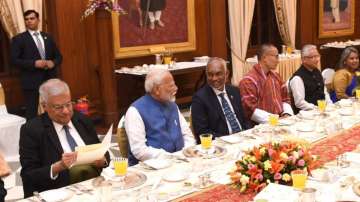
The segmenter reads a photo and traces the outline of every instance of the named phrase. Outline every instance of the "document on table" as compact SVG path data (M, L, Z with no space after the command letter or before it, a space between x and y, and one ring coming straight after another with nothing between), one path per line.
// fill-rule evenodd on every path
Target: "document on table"
M88 164L93 162L102 158L109 149L111 146L111 141L113 125L111 125L102 142L102 143L88 145L76 147L74 150L78 152L77 157L77 159L73 166L78 165Z

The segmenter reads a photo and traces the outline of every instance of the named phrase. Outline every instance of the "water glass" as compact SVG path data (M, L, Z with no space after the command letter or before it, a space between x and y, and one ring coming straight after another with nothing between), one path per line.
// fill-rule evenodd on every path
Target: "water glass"
M102 182L101 182L98 188L97 187L99 201L102 202L111 202L112 200L112 184L110 182L104 181Z
M314 188L304 188L300 194L300 202L315 202L316 196L316 189Z

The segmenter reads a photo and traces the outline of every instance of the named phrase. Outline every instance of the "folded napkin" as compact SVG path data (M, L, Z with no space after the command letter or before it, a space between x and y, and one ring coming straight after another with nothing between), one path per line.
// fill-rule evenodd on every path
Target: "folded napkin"
M53 189L51 190L50 190L42 192L39 194L42 199L48 202L58 202L70 199L74 194L72 191L65 189Z

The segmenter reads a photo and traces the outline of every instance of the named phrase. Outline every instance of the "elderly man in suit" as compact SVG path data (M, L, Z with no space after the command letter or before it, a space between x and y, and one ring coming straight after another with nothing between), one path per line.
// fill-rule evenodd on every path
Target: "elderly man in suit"
M39 21L40 23L39 14L34 10L28 10L24 12L25 25L28 30L17 35L12 38L11 47L11 63L21 69L21 84L25 98L26 112L25 116L28 120L36 116L38 107L39 99L38 88L43 82L51 78L55 78L57 74L57 66L61 64L62 60L61 54L52 38L46 33L38 31Z
M99 143L98 137L94 127L89 119L73 111L73 109L69 87L66 83L58 79L50 79L40 86L39 92L43 107L47 112L29 121L21 127L20 136L20 162L22 167L21 174L25 197L31 196L35 190L39 192L50 189L59 188L83 180L98 176L101 172L102 168L106 166L109 161L109 155L107 154L102 158L95 161L92 164L79 166L71 166L76 162L77 156L77 152L75 152L75 147Z
M195 144L195 140L187 122L180 112L175 102L175 96L177 91L177 87L171 74L168 70L162 69L152 69L147 75L145 81L145 88L146 94L131 104L125 115L125 127L129 142L130 147L129 158L129 164L132 165L137 164L139 160L142 161L168 155L171 153L182 150L184 148Z
M196 92L192 99L191 113L192 115L192 122L195 135L198 143L200 134L209 133L213 134L213 137L218 137L239 132L248 128L248 126L244 117L242 107L239 89L230 85L226 84L229 73L226 66L226 62L220 58L211 58L208 63L206 68L207 84Z

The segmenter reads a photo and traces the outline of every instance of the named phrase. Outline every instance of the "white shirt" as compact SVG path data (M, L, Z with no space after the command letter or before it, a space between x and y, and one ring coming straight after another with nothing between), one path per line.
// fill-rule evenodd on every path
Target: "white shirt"
M40 40L41 44L42 47L44 51L46 51L45 48L44 44L44 40L40 32L41 31L28 30L28 31L32 37L36 45L37 44L38 44L36 37L34 34L36 32L40 33L39 34L38 36Z
M66 138L66 134L64 129L63 126L65 125L62 125L53 121L53 124L56 132L60 141L64 153L67 153L72 152L72 151ZM71 121L66 125L68 125L70 134L74 139L78 147L79 146L85 146L85 144L78 132L74 126ZM51 179L55 180L56 179L58 175L54 176L52 174L52 169L53 165L51 165L50 174Z
M296 107L302 110L311 110L315 108L316 107L314 104L310 103L305 100L305 89L303 81L300 76L295 76L291 79L290 84L290 86L292 94L294 99L294 103ZM325 86L324 89L325 99L328 104L332 104L332 102Z
M224 95L224 97L227 102L228 103L231 110L235 117L236 121L238 124L241 130L242 130L242 127L237 118L235 113L231 102L226 92L225 86L223 91L218 90L212 87L211 87L216 95L221 107L224 114L228 129L230 135L231 133L232 135L232 129L230 124L226 117L224 110L222 106L222 104L220 94L223 93Z
M158 158L159 156L169 154L165 150L152 147L146 145L146 137L145 126L140 114L136 108L131 105L125 115L125 128L128 138L131 151L136 158L141 161L154 158ZM178 109L181 132L183 133L184 143L185 148L190 146L195 145L195 139L190 129L188 124L185 119L182 115Z

